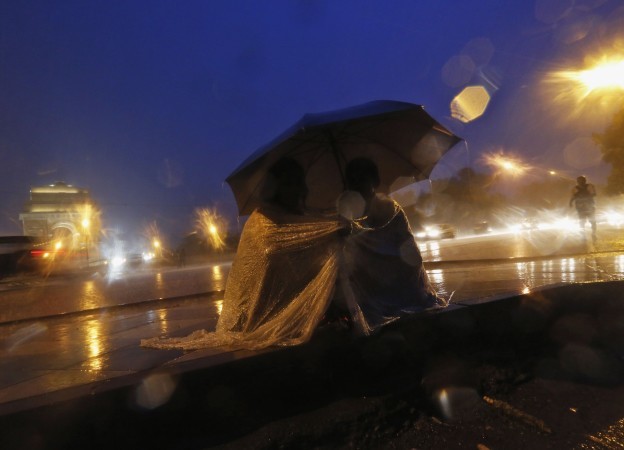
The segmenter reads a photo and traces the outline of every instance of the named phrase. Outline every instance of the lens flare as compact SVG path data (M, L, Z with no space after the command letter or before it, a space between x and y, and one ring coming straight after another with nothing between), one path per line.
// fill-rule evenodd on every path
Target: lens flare
M578 92L583 99L596 91L608 89L616 89L624 90L624 59L611 59L603 58L602 61L587 69L581 70L570 70L555 72L551 75L554 82L558 80L576 83Z
M472 121L482 116L484 113L491 99L490 95L483 86L468 86L461 91L452 101L450 107L452 117L462 122L467 123Z
M601 56L589 56L585 58L585 64L570 68L566 67L547 73L542 81L543 94L548 103L556 107L553 112L557 115L553 118L564 124L582 117L585 125L594 128L604 125L604 119L619 109L624 95L624 57L618 49L610 52L593 53Z
M143 234L149 244L152 248L155 257L159 258L163 257L165 247L163 236L156 222L155 221L144 227Z
M227 231L227 222L218 212L215 208L197 208L195 211L195 227L199 234L202 235L208 244L215 249L221 249L225 247L225 239Z
M497 175L507 174L513 177L519 177L525 174L531 167L531 166L523 162L518 158L514 156L508 156L500 152L493 153L484 155L483 159L485 164L495 169Z

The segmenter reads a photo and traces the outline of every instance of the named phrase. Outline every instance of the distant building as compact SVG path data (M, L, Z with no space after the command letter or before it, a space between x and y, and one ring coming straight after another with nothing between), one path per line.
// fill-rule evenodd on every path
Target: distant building
M61 242L64 247L74 249L92 246L99 237L100 223L96 205L90 196L88 190L74 187L63 182L57 182L51 186L31 187L29 200L25 203L23 212L19 215L23 225L24 235L38 237L45 241Z

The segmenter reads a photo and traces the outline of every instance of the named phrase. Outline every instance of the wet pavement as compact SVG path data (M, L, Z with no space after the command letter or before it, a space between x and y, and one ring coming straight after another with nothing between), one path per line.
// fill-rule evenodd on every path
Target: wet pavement
M83 395L92 395L121 385L135 383L151 371L165 366L188 370L215 365L256 354L242 351L232 352L210 349L188 353L139 348L140 339L161 335L183 336L199 328L214 330L222 302L222 290L212 293L100 308L81 312L36 319L14 321L0 325L0 415ZM543 287L558 284L624 280L624 253L603 253L527 260L478 262L472 261L427 264L429 275L440 294L451 298L451 309L465 308L481 303L499 300L518 294L532 292Z
M161 335L183 336L197 329L214 329L221 308L224 283L230 265L226 262L205 266L162 270L149 275L161 280L160 291L154 289L153 284L135 285L122 294L133 300L125 303L121 297L106 304L75 305L44 303L35 317L12 315L5 308L0 325L0 417L81 398L89 398L124 387L136 387L136 401L141 404L141 387L163 383L158 374L166 371L168 377L214 368L236 361L243 361L262 354L273 353L275 349L258 352L209 349L192 352L155 350L139 347L140 339ZM509 259L490 251L491 258L438 261L422 245L428 273L438 292L451 300L451 306L440 314L504 301L519 294L537 293L546 286L618 281L624 279L624 251L616 245L607 244L604 248L571 247L567 249L578 253L563 255L531 254ZM95 297L111 291L107 280L90 279L80 287L91 286ZM189 280L197 279L197 272L205 274L202 285L211 286L209 293L197 293L197 286L189 286ZM46 286L27 285L3 292L3 299L12 298L5 295L23 289L55 289L53 283ZM168 296L167 286L174 286L175 296ZM76 298L89 299L88 291ZM454 245L466 245L466 241L458 241ZM186 284L188 291L181 290Z

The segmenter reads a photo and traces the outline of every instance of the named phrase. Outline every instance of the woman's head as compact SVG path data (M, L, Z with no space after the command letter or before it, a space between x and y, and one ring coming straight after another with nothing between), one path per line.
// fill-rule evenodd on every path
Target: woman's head
M269 196L269 200L278 205L291 212L302 213L304 208L305 199L307 195L308 191L305 181L305 172L302 166L292 158L285 157L278 160L268 171L271 185L271 193Z

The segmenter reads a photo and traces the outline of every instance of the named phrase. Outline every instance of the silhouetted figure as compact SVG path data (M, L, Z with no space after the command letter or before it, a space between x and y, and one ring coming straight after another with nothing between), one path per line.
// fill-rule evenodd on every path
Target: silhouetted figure
M347 190L339 201L338 210L345 217L354 220L354 233L345 241L341 274L341 283L344 299L338 293L336 301L347 306L356 325L365 326L364 333L368 333L379 326L396 319L404 313L419 311L434 306L445 306L447 302L437 296L430 283L418 248L405 213L398 203L386 196L376 192L380 181L377 165L368 158L356 158L348 163L345 172Z
M595 206L594 197L597 195L593 184L587 183L587 180L585 176L579 176L577 179L577 183L572 192L572 195L569 203L570 207L575 206L578 216L583 239L585 239L585 222L589 220L592 230L592 239L595 244L597 238L596 233Z
M264 203L252 212L243 229L236 256L227 279L222 308L215 332L199 330L186 337L156 338L141 341L143 346L192 349L216 346L240 347L249 349L300 344L310 339L326 313L337 290L355 331L366 334L398 318L405 313L418 311L444 302L431 289L405 215L396 202L375 194L374 189L379 183L378 177L372 176L366 171L350 171L353 198L359 198L362 213L347 220L310 214L304 208L307 191L304 169L294 159L282 158L269 169L263 196ZM352 225L353 233L344 233L345 224Z
M304 205L308 191L302 166L293 159L281 158L269 169L265 187L263 191L264 204L253 212L244 226L236 256L227 280L222 313L217 325L217 332L224 336L228 333L237 333L251 347L271 344L290 345L308 340L328 305L337 274L338 231L340 226L336 220L306 214Z
M308 189L305 180L305 172L301 165L293 159L284 157L277 161L269 170L269 176L265 186L263 195L266 201L283 209L287 212L300 215L304 213L305 205L305 200L308 193Z
M303 167L291 158L282 158L269 168L261 194L264 203L252 212L244 226L236 255L227 279L222 307L215 331L199 330L186 337L142 340L142 345L151 347L192 349L217 346L254 349L275 345L295 345L308 341L316 329L331 300L338 276L340 241L338 234L342 224L335 218L320 217L306 213L304 206L308 192Z
M178 251L178 266L181 267L185 267L186 263L186 251L184 247L181 247Z

